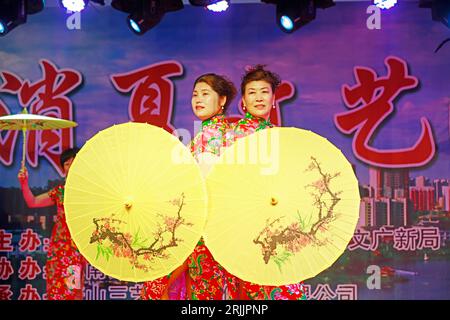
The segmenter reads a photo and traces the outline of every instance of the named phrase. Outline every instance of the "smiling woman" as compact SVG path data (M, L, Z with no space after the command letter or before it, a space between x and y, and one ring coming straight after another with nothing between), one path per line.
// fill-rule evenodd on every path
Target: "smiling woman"
M264 65L257 65L248 69L242 78L241 87L243 108L246 113L245 118L238 121L234 126L234 139L237 140L261 130L272 128L274 126L269 119L272 108L275 102L275 90L281 83L280 78L277 74L266 69ZM256 284L242 280L239 284L239 299L244 300L306 300L302 283L297 283L285 286L265 286ZM272 205L276 205L276 200L272 199Z
M229 126L225 119L225 112L236 94L236 90L232 82L222 76L211 73L200 76L195 80L191 102L193 112L202 122L202 131L198 133L191 143L191 152L196 156L204 152L208 152L219 156L221 148L229 145L231 139Z
M265 65L256 65L246 72L242 79L241 87L243 108L246 113L245 118L237 122L234 126L234 138L238 139L255 132L263 129L273 127L269 119L272 107L274 107L275 101L275 90L281 83L280 77L275 73L264 69Z
M19 172L18 177L24 198L28 207L33 208L39 208L57 205L57 215L52 230L47 253L46 270L47 300L83 300L84 274L84 270L86 261L79 251L73 240L67 225L64 203L65 184L61 184L46 193L34 196L29 186L27 169L24 166ZM78 148L71 148L64 151L60 157L60 163L64 170L65 175L67 175L74 159L79 150Z
M216 262L201 238L189 258L178 268L168 276L144 283L140 298L148 300L165 299L213 300L232 299L237 298L238 291L237 286L238 281ZM191 100L192 110L198 119L202 120L201 130L190 143L190 150L198 162L198 156L205 153L220 155L222 148L231 144L233 135L224 114L227 107L236 95L236 89L232 82L223 76L212 73L199 76L194 83ZM192 312L197 312L194 307ZM196 314L190 312L187 314Z

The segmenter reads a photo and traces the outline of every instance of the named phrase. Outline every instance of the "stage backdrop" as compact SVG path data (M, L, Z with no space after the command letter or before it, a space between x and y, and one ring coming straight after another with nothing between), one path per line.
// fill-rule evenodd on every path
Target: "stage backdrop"
M401 2L394 8L381 14L380 29L370 29L371 13L367 13L368 1L355 3L340 2L335 7L318 11L316 20L293 34L284 34L275 24L275 7L267 4L237 4L221 15L190 6L180 11L167 14L159 25L141 37L135 36L126 27L124 14L110 8L90 8L81 14L80 29L68 30L67 19L74 19L57 8L47 8L0 40L0 115L19 113L24 106L31 113L60 117L76 121L80 125L73 129L29 133L26 157L33 193L39 194L54 186L62 177L58 162L61 151L70 146L80 146L99 131L112 125L129 121L147 122L165 128L187 143L199 128L190 106L191 92L194 79L202 73L213 72L226 75L239 86L245 66L263 64L280 75L284 82L277 92L277 106L272 115L273 122L280 126L291 126L311 130L323 136L340 148L355 168L362 196L359 225L346 251L334 265L316 277L305 282L309 299L450 299L450 252L449 248L450 172L449 114L450 96L450 45L435 53L435 49L450 33L443 25L432 21L430 10L418 8L417 2ZM28 209L24 203L17 179L22 151L21 133L0 131L0 299L45 299L45 256L56 208ZM88 265L86 270L85 299L138 299L141 284L116 281ZM233 117L242 116L238 96L231 106L228 114Z

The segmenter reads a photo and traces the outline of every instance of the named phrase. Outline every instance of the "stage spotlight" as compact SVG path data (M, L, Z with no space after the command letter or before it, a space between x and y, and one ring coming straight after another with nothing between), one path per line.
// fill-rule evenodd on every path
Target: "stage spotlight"
M80 12L84 10L88 5L90 1L101 5L105 5L105 0L59 0L60 5L65 9L68 11L73 12Z
M141 1L131 0L114 0L111 2L111 6L115 9L122 12L131 13L137 10L138 8L138 3Z
M320 8L324 9L335 5L333 0L261 0L265 3L276 4L276 18L277 24L285 33L291 33L315 19L316 15L316 8Z
M288 31L292 31L294 27L294 23L290 17L285 15L284 15L280 17L280 21L282 28Z
M435 22L436 21L443 23L446 27L450 28L450 1L448 0L434 0L430 1L421 1L419 2L419 6L425 8L431 8L432 18Z
M114 9L130 14L127 18L127 24L132 32L138 35L142 35L150 29L157 25L162 19L166 12L176 11L184 8L183 2L180 0L137 0L113 0L111 4Z
M27 14L34 14L39 12L43 10L45 6L45 0L27 0Z
M315 19L316 11L315 4L313 0L280 0L277 5L276 12L277 22L280 28L285 32L290 33L296 30L305 25L311 21Z
M374 4L378 7L382 9L389 9L396 5L397 4L397 0L374 0Z
M28 14L34 14L42 11L45 5L45 0L2 0L0 3L0 36L3 36L19 25L26 23Z
M215 4L219 2L223 2L220 0L189 0L189 3L194 6L200 6L205 7L209 5Z
M3 36L7 34L16 27L26 22L27 13L26 12L26 1L24 0L16 1L18 0L4 0L0 2L0 36Z
M439 21L445 25L446 27L450 28L450 1L446 0L441 0L439 1L435 0L436 2L436 6L432 8L432 16L433 20L438 21Z
M61 4L67 11L76 12L80 12L86 8L88 4L89 0L59 0Z
M216 3L208 5L206 8L211 11L216 12L221 12L226 11L229 7L229 1L225 0L223 0Z
M163 17L165 13L157 3L157 1L143 1L144 4L141 10L131 13L127 19L128 24L132 31L140 36L156 25L160 22Z
M165 12L171 12L180 10L184 8L184 5L182 0L164 0L164 7L163 7Z
M211 11L216 12L222 12L227 10L228 9L230 0L189 0L190 4L194 6L199 6L204 7Z

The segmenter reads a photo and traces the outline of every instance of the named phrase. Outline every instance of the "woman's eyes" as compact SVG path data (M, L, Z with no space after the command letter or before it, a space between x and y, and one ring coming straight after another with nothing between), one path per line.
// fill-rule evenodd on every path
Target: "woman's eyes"
M270 92L266 90L262 91L260 91L262 92L260 93L267 94ZM255 91L251 91L247 93L250 95L250 94L254 94L257 92Z
M210 94L208 92L204 92L199 94L194 94L193 93L192 98L194 98L200 95L203 96L207 96Z

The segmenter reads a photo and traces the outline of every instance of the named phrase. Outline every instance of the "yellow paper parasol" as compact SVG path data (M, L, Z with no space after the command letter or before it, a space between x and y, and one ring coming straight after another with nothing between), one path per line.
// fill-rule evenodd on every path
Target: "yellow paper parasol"
M27 130L43 130L60 129L73 127L77 126L77 123L72 121L68 120L45 116L32 114L28 114L26 109L24 107L22 113L18 114L3 116L0 117L0 130L21 130L23 134L23 149L21 166L23 169L25 165L26 143L26 134Z
M312 277L331 266L344 251L354 232L358 220L360 199L357 179L350 164L340 150L324 138L312 132L295 128L272 128L255 133L240 140L222 154L207 178L207 188L209 196L208 217L204 236L206 244L216 260L231 273L244 280L263 285L284 285L296 283Z
M104 273L120 280L137 282L153 280L168 274L181 265L193 250L203 231L206 217L206 188L199 168L189 150L175 137L160 128L144 123L127 123L113 126L98 133L84 145L75 158L67 177L64 200L67 221L71 235L83 256L95 267Z
M205 179L207 177L214 165L218 160L219 158L218 156L212 153L208 152L204 152L197 155L196 158L198 164L202 173L202 175Z

